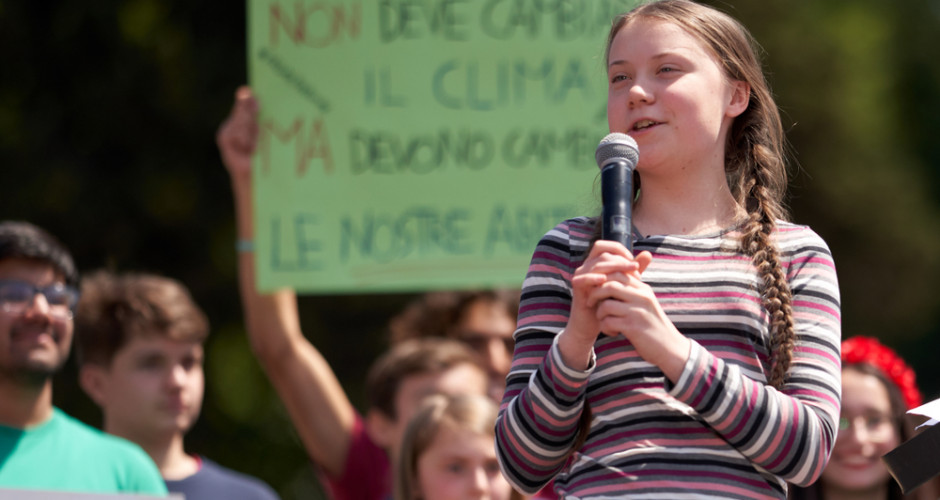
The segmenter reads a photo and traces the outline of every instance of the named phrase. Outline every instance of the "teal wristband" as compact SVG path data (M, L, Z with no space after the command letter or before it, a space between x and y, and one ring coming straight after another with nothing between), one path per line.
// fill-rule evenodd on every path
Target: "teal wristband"
M252 252L255 250L253 240L242 239L238 239L235 244L235 248L237 252L241 253Z

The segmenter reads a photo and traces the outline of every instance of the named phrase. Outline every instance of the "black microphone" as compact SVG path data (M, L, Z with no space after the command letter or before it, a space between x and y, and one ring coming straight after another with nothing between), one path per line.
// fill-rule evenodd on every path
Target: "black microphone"
M602 139L596 150L595 159L601 171L602 215L602 240L619 241L632 253L632 236L633 173L639 158L638 146L634 138L622 133L611 133Z

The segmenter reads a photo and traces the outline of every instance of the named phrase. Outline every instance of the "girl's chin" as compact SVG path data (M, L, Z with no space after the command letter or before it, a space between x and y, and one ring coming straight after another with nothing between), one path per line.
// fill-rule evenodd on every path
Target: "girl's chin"
M826 480L828 475L829 482L838 484L845 489L868 489L888 480L888 476L887 470L879 463L859 464L851 463L853 464L834 463L830 462L823 480Z
M863 462L849 463L833 463L831 461L829 465L847 473L873 473L883 468L879 463L875 462L861 463Z

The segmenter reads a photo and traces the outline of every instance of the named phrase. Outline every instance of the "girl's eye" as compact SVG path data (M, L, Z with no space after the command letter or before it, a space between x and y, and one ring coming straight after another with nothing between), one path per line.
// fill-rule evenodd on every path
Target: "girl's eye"
M500 473L500 470L498 462L499 461L494 460L488 461L485 465L485 469L487 473L492 475Z
M447 464L446 465L446 470L451 473L458 474L463 472L464 468L463 464L458 462L452 462Z
M622 74L617 74L619 75L614 75L611 79L611 83L616 83L618 82L627 80L627 76Z
M161 359L158 357L153 357L149 356L143 358L139 360L137 364L140 369L149 370L155 370L161 368L163 364Z
M193 356L187 356L181 361L181 365L186 371L190 371L195 368L201 365L201 359L197 358Z

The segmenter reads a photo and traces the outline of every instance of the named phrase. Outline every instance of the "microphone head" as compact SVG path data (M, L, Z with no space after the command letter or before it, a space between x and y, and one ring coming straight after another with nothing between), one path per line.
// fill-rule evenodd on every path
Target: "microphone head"
M636 142L633 138L626 134L616 132L609 134L603 138L596 149L595 158L600 169L602 169L608 164L617 161L625 161L631 170L636 167L639 157L638 146Z

